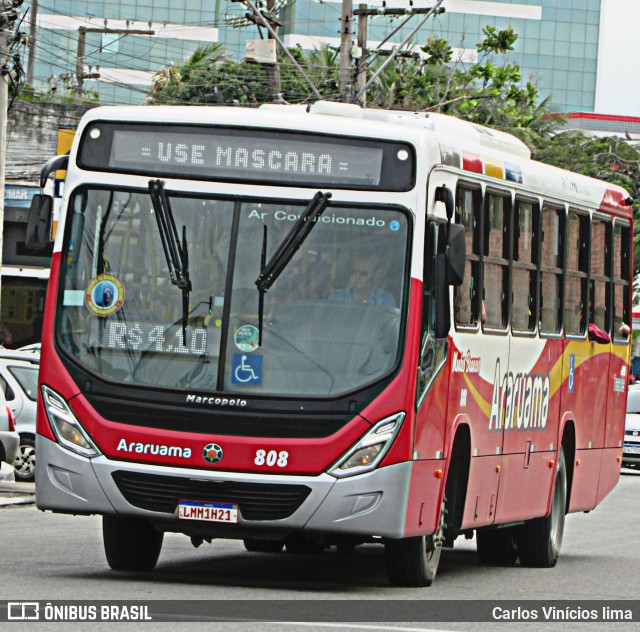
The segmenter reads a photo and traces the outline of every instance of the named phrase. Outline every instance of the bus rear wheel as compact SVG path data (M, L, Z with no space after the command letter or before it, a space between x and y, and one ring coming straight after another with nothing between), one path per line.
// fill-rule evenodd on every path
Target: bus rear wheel
M387 573L390 583L395 586L418 587L427 587L431 585L435 578L439 564L444 536L446 508L443 500L439 525L436 533L426 536L411 537L397 540L389 539L385 541L385 553Z
M550 514L546 517L529 520L519 528L518 545L521 564L525 566L544 568L554 567L559 557L563 536L566 509L567 487L567 475L565 458L563 448L559 453L557 470Z
M108 564L113 570L124 571L146 571L151 570L155 567L161 550L164 534L156 530L148 520L137 518L128 518L110 515L103 515L103 538L104 548Z

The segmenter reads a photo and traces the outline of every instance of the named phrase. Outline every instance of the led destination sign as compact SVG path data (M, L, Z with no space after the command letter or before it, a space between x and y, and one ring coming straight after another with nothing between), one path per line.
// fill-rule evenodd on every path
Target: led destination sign
M411 189L413 181L413 151L404 143L344 138L276 131L204 127L171 126L95 123L83 135L78 161L79 166L88 169L148 175L172 176L211 180L276 183L294 186L330 186L398 191Z

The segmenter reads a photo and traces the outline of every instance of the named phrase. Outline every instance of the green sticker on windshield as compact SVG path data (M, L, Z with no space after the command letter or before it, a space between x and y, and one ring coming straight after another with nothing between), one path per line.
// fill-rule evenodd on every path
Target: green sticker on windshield
M238 349L244 352L252 352L259 348L259 333L258 328L252 325L242 325L237 331L235 335L235 343Z

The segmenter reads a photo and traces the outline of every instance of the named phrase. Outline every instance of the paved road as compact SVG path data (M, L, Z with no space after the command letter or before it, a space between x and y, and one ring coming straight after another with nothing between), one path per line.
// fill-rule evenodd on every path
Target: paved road
M332 551L320 556L275 555L247 553L239 541L218 541L193 549L188 538L177 534L167 534L157 569L151 573L116 573L108 569L101 546L100 518L59 515L38 511L33 504L33 485L0 482L0 563L10 570L10 580L0 584L0 599L43 600L77 599L154 600L193 600L210 605L211 600L240 600L238 617L242 619L242 604L265 600L270 604L283 600L308 600L313 604L324 603L338 621L319 624L283 624L225 623L222 629L249 632L260 630L318 630L381 630L385 632L449 630L496 630L578 630L585 631L584 623L429 623L345 623L339 615L365 600L383 601L384 607L401 614L404 605L418 601L460 600L456 607L463 608L466 600L538 600L541 605L553 600L604 599L637 600L640 581L640 547L636 546L640 521L640 471L623 475L620 484L598 508L589 514L568 515L561 560L555 569L499 568L479 565L473 541L457 541L455 550L445 552L437 579L430 589L391 588L385 577L382 546L360 547L353 556L343 557ZM638 629L638 621L630 625L618 623L588 626L589 631ZM90 627L97 631L102 624Z

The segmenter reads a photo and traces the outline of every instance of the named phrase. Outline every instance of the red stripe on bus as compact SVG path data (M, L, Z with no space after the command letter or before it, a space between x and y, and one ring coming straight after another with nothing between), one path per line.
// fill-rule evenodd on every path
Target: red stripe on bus
M483 172L483 166L481 156L467 152L462 152L463 166L464 170L482 174Z

